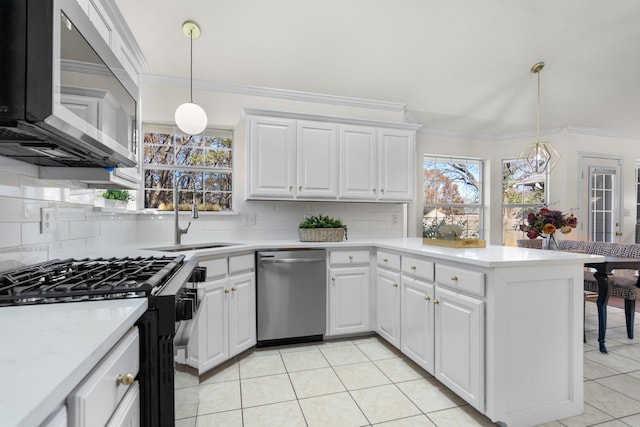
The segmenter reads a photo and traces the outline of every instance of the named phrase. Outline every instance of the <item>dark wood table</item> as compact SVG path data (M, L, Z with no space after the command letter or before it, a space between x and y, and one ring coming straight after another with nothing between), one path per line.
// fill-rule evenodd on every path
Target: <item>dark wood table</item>
M604 262L593 262L585 263L584 266L596 269L594 275L598 283L598 297L596 302L598 311L598 339L600 352L607 353L605 342L607 319L607 306L610 293L608 276L613 270L620 269L640 270L640 258L632 258L612 256L605 256Z

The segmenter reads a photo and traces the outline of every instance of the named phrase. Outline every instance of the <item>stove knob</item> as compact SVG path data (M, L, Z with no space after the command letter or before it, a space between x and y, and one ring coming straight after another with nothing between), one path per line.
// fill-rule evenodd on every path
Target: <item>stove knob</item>
M191 276L190 281L193 282L204 282L206 279L207 272L207 268L202 266L197 266L199 267L196 267Z

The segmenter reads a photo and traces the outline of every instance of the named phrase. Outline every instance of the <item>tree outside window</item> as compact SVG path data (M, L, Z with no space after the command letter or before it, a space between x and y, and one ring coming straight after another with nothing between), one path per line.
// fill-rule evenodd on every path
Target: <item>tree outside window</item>
M223 130L206 129L202 135L183 135L177 128L152 125L144 125L144 159L143 163L145 208L173 210L173 200L174 190L177 191L179 210L189 210L195 201L200 211L231 211L233 207L232 193L233 147L232 131Z
M481 238L483 209L482 202L482 160L434 156L425 156L423 164L423 191L424 195L423 216L423 237L435 237L440 226L446 224L453 224L463 226L463 238Z
M547 189L548 173L533 173L526 161L521 159L505 159L503 163L503 175L502 179L503 201L503 245L516 246L516 240L525 238L524 233L519 230L519 225L523 223L530 212L537 212L541 206L547 204Z

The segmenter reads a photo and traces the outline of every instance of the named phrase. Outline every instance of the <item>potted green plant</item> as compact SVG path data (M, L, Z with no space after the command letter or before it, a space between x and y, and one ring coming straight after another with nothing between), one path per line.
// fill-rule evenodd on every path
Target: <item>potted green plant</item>
M334 218L327 215L320 214L316 216L308 216L299 224L298 233L300 241L317 241L321 242L340 241L347 239L347 226L338 218Z
M136 199L130 194L128 190L109 189L104 191L101 195L105 200L105 207L126 207L127 203Z

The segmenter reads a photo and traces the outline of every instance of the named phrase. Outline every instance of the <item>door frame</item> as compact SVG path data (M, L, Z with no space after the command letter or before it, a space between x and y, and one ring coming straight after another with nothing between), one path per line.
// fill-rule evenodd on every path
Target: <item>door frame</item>
M578 152L577 170L576 173L577 177L578 211L578 239L585 240L590 240L588 226L589 216L589 206L584 206L583 202L586 197L583 190L585 187L584 180L589 178L588 174L584 176L584 170L586 163L590 163L586 159L596 160L617 161L620 169L620 175L618 181L618 194L616 195L618 208L615 220L619 224L616 232L622 233L623 221L624 173L624 160L622 156L609 155L601 153L587 152ZM587 183L587 192L589 187ZM617 234L618 237L623 234Z

